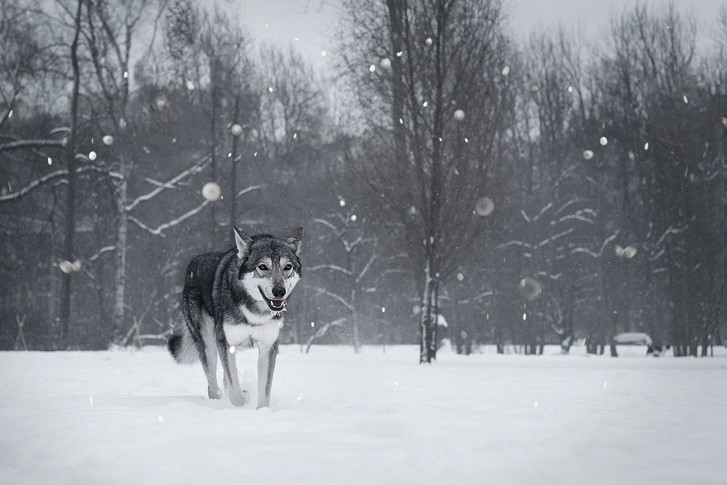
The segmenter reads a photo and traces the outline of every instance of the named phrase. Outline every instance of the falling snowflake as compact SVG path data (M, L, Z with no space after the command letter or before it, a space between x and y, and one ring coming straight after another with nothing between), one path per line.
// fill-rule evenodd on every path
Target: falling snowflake
M427 46L431 46L433 42L431 38L429 36L425 41L425 43Z
M189 91L193 91L195 88L195 86L193 82L188 80L186 83L186 86Z
M92 161L96 160L97 156L96 152L94 151L90 151L88 155L88 159Z
M203 197L209 201L215 201L219 199L221 195L221 189L219 185L214 182L209 182L204 185L202 189L202 193Z
M268 90L271 94L274 90L272 86L269 86L268 89Z
M82 268L82 264L80 260L75 260L71 265L71 269L75 272L79 272Z
M644 144L644 150L647 151L649 150L649 144L648 142Z
M62 272L66 274L70 274L73 270L73 266L71 262L66 260L60 262L58 266Z
M614 253L615 251L616 256L621 257L624 255L624 248L621 246L617 244L614 248Z
M102 137L102 140L105 145L109 146L113 144L114 140L113 136L110 135L106 135Z
M602 146L606 146L608 144L608 140L607 137L603 136L602 136L599 141Z
M241 135L243 131L242 127L238 124L233 124L230 129L231 134L236 137Z
M510 71L510 67L506 65L502 70L501 73L502 76L508 76Z
M324 57L328 54L326 52L325 50L321 50L321 56Z
M633 258L636 254L637 252L637 248L631 245L630 245L623 249L623 256L628 259L629 259Z
M386 312L386 308L384 307L382 307L381 310L382 313L385 313Z
M345 199L341 198L339 201L339 206L342 208L346 206L346 203Z
M461 282L462 281L464 280L464 276L460 271L456 276L457 280Z
M124 79L128 79L129 75L127 71L124 71L123 76Z
M453 117L455 120L460 121L464 120L465 116L465 112L463 110L459 109L454 112Z
M572 86L568 86L568 91L569 93L573 93L573 88Z
M356 222L357 220L357 216L356 214L352 214L350 218L352 222Z
M464 139L465 144L466 143L470 142L469 141L469 140L466 136Z
M689 103L688 99L686 95L683 95L683 101L686 105L687 104Z
M542 291L542 286L539 281L531 277L527 276L520 280L518 286L518 290L522 297L529 301L534 301L541 295Z
M427 107L428 106L428 102L426 101L424 101L422 105L423 107Z
M396 54L397 57L401 57L403 55L403 51L398 51Z
M583 153L583 157L585 160L589 160L593 158L594 154L595 153L591 150L585 150Z
M234 345L229 347L229 352L230 354L234 354L236 350L236 348Z
M374 73L376 69L376 66L372 64L369 67L369 72Z
M11 109L8 113L8 119L12 118L14 114L14 110Z
M481 216L488 216L493 213L495 207L493 201L488 197L481 197L476 201L475 208L476 213Z
M47 160L49 166L52 165L53 162L51 157L48 157Z
M383 58L380 62L381 67L385 69L389 69L391 66L391 60L388 58Z

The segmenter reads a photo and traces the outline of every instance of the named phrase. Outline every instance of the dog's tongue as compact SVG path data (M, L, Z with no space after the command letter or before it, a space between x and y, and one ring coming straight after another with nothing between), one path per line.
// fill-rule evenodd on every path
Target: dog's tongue
M281 307L283 304L283 300L271 300L272 303L274 307Z

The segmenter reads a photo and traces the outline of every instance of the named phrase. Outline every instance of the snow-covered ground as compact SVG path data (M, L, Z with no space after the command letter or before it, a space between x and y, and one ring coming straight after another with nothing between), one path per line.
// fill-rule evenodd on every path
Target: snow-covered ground
M307 356L294 346L282 347L273 388L272 409L234 408L227 400L209 401L201 367L176 365L161 347L135 352L0 352L0 484L97 484L234 483L357 484L361 483L474 484L722 484L727 482L727 355L703 359L643 358L643 348L623 358L548 355L540 357L483 354L464 357L443 350L433 366L418 366L415 347L367 348L357 356L348 348L314 347ZM254 398L254 351L238 355L239 367Z

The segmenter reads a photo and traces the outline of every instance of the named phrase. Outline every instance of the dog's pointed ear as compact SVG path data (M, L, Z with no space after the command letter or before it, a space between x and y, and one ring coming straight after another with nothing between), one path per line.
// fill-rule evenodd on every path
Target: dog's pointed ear
M237 249L237 256L243 261L249 254L252 239L243 233L237 228L233 228L235 237L235 241Z
M295 251L296 255L300 254L302 238L303 238L304 231L302 227L297 227L291 234L291 235L286 238L286 243Z

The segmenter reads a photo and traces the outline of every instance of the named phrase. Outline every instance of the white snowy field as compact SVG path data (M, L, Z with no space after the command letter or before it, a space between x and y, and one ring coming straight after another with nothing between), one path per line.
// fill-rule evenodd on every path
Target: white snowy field
M358 355L343 347L315 347L306 356L295 346L281 348L270 409L234 408L227 400L209 401L201 367L176 365L162 347L135 352L0 352L0 484L99 484L234 483L357 484L361 483L474 484L727 484L727 356L700 359L648 358L635 354L621 358L549 355L537 357L483 354L462 357L445 350L434 365L418 365L415 347L366 348ZM254 368L256 350L238 354L238 366L255 401Z

